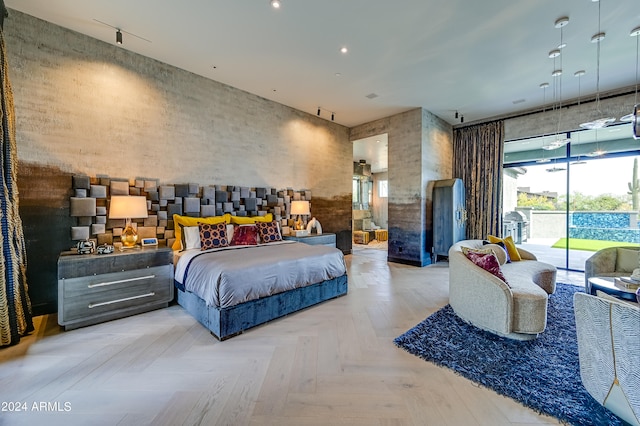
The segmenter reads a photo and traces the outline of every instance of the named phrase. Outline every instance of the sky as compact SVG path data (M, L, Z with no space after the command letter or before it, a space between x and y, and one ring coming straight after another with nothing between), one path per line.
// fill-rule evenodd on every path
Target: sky
M605 159L588 159L586 164L570 165L571 179L570 193L580 192L586 195L612 194L617 195L625 195L628 191L628 183L632 181L634 159L638 156ZM551 162L532 166L525 167L527 173L518 177L518 187L530 187L532 192L539 192L548 191L564 194L566 186L566 171L556 172L547 172L546 169L553 168L555 163ZM567 168L565 163L558 163L554 166ZM638 173L640 179L640 169Z

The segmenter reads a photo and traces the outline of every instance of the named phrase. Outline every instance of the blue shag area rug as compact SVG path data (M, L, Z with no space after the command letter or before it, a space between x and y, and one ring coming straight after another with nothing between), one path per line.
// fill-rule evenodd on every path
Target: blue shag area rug
M530 341L517 341L492 334L467 323L458 318L449 304L394 340L396 345L410 353L438 365L446 367L467 378L502 395L507 396L540 413L552 416L563 422L574 425L624 425L621 420L591 397L581 383L573 303L573 294L583 289L567 284L558 284L555 293L549 297L547 328L537 339Z

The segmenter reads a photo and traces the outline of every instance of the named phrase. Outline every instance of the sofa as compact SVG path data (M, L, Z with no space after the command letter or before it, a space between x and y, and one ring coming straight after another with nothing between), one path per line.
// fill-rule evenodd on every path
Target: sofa
M520 340L531 340L546 329L548 295L555 292L557 269L552 265L537 261L535 255L521 248L516 248L522 260L505 263L501 261L500 269L507 283L474 263L463 253L463 247L474 249L482 249L486 247L481 240L463 240L453 245L449 251L449 299L451 307L459 317L477 327L504 337Z
M640 247L627 246L625 247L612 247L599 250L585 261L585 289L587 293L593 294L588 279L592 277L611 277L630 276L639 265Z
M640 426L640 308L607 295L600 297L577 292L574 296L574 308L581 380L588 393L602 405L631 425Z

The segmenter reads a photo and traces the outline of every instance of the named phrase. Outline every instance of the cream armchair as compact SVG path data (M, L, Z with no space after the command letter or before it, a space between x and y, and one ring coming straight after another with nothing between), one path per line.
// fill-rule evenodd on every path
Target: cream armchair
M591 290L588 279L595 276L606 277L611 277L628 276L632 274L635 268L639 267L639 247L628 246L630 247L614 247L602 249L595 253L585 261L585 288L587 293L594 294Z
M632 425L640 426L640 308L625 302L579 293L574 294L574 304L581 380L584 386L591 396L616 415Z

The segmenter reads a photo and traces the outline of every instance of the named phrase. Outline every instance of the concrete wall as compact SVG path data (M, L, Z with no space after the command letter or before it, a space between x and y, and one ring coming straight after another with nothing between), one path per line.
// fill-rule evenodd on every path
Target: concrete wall
M420 107L406 112L351 128L350 138L352 141L383 133L388 133L388 163L389 186L388 211L389 229L388 260L422 266L429 264L432 242L431 192L430 181L452 177L452 127L436 116Z
M343 250L350 251L352 149L347 128L123 49L65 29L11 9L4 25L10 75L15 102L19 168L20 209L26 235L30 294L36 314L55 311L57 296L57 256L70 247L69 227L71 222L68 209L72 174L107 175L111 177L160 179L160 183L189 183L308 189L312 191L312 214L318 218L326 232L335 232Z

